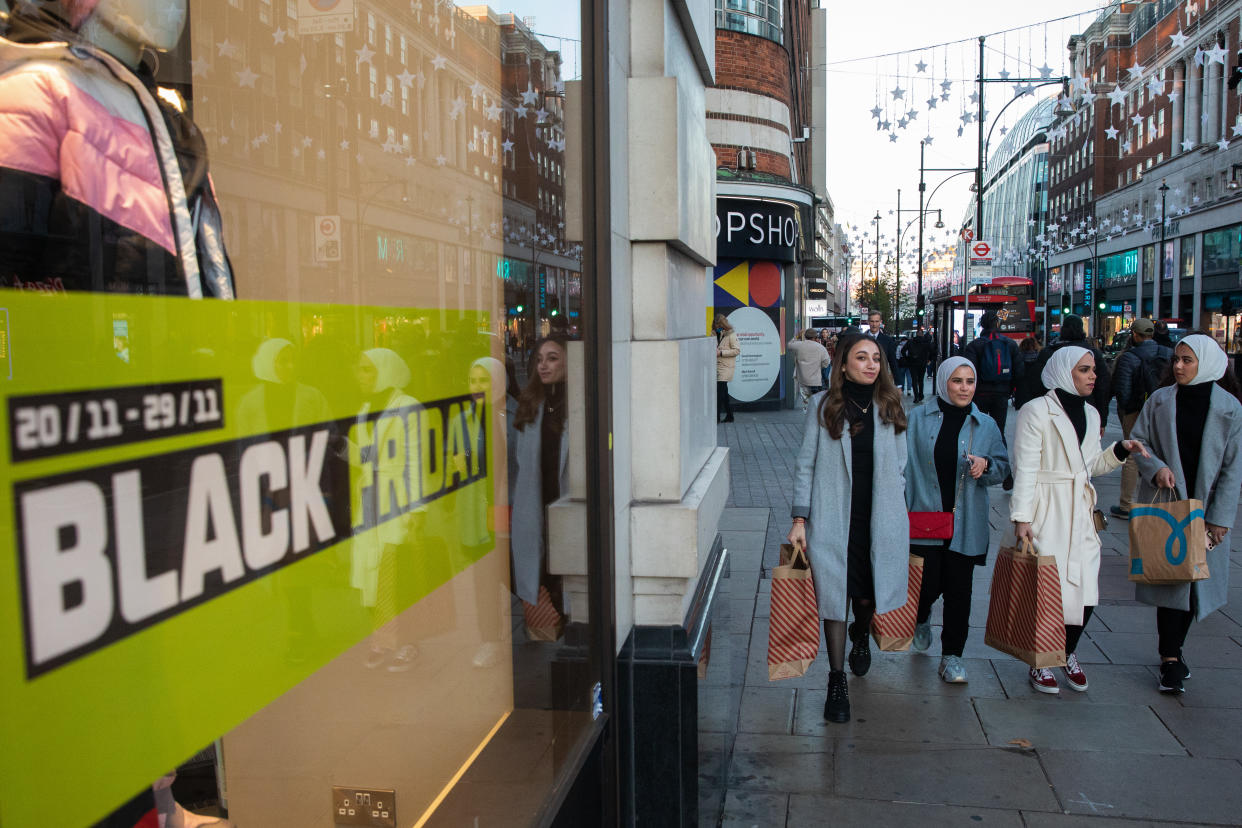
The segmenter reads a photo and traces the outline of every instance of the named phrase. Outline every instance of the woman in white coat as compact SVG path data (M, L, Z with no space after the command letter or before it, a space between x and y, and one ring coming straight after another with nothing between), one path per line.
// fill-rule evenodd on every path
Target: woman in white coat
M1204 581L1165 585L1136 584L1136 599L1155 608L1161 660L1159 691L1168 694L1180 694L1190 673L1181 651L1192 622L1202 620L1228 602L1231 561L1230 528L1235 520L1242 480L1242 406L1237 398L1238 385L1228 368L1228 356L1211 337L1197 334L1188 336L1177 344L1171 366L1176 385L1157 390L1143 407L1131 435L1151 447L1151 458L1139 460L1140 480L1136 502L1151 502L1157 499L1157 489L1172 490L1174 499L1194 498L1203 501L1206 527L1212 547L1206 552L1210 576Z
M1043 370L1041 378L1049 393L1026 404L1019 410L1012 452L1014 487L1011 498L1011 515L1017 539L1031 539L1038 553L1055 556L1060 577L1066 640L1067 663L1064 672L1070 689L1086 691L1088 683L1074 652L1098 599L1100 545L1093 517L1097 496L1090 477L1119 469L1132 451L1148 456L1139 441L1131 440L1101 448L1099 414L1087 401L1095 386L1095 359L1089 350L1071 345L1056 351ZM1057 680L1048 668L1031 669L1029 680L1034 689L1047 693L1059 693Z

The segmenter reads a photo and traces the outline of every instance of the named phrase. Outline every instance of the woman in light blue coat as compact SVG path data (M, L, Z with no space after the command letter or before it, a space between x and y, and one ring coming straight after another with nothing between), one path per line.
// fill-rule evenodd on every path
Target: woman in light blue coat
M930 612L937 598L944 597L944 621L941 638L942 656L938 673L948 683L965 683L968 677L961 657L968 636L974 569L986 563L990 536L988 487L1001 483L1010 473L1009 457L997 424L973 404L977 376L972 362L959 356L944 360L936 373L936 397L911 411L907 437L906 500L908 512L953 512L953 534L950 540L912 539L910 552L925 559L914 648L925 651L931 644Z
M1160 488L1177 499L1194 498L1203 501L1209 548L1207 559L1210 576L1204 581L1167 585L1136 584L1136 599L1155 608L1161 661L1158 690L1168 694L1181 694L1190 672L1182 656L1182 648L1192 622L1203 619L1228 601L1231 560L1231 528L1235 519L1242 485L1242 406L1238 399L1238 385L1228 368L1228 357L1211 337L1196 334L1185 337L1176 347L1171 367L1176 384L1155 391L1144 405L1131 432L1132 438L1150 447L1150 457L1136 457L1141 475L1135 503L1153 503Z
M902 434L907 425L901 398L876 341L856 334L839 342L828 390L813 397L806 416L803 441L795 465L792 518L789 543L806 547L813 574L831 669L824 716L827 720L840 723L851 719L845 673L846 618L852 602L855 622L847 631L854 645L849 654L850 669L859 677L868 671L871 659L868 640L873 613L895 610L906 603L908 580L908 529L904 506L906 442Z

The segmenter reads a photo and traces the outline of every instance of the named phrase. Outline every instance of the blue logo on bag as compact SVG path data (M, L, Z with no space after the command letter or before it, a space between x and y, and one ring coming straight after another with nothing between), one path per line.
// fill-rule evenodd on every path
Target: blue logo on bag
M1188 553L1188 544L1185 532L1186 528L1196 519L1205 518L1205 513L1203 509L1196 509L1190 512L1187 517L1180 521L1175 518L1166 510L1155 507L1146 506L1131 509L1131 518L1147 516L1160 518L1169 524L1171 531L1165 547L1166 558L1171 565L1176 566L1181 564L1185 560ZM1180 545L1180 552L1175 555L1174 550L1175 545ZM1133 574L1141 574L1141 560L1139 564L1140 570Z

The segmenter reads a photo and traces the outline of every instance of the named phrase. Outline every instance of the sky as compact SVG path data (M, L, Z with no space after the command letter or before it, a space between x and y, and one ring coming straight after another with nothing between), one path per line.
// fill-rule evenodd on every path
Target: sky
M901 190L902 228L918 218L919 140L932 136L926 152L926 167L975 167L977 124L962 125L961 115L976 108L967 97L977 88L978 36L986 34L985 76L1041 77L1040 69L1048 67L1053 78L1066 74L1068 37L1085 30L1105 3L1098 0L1044 0L1038 4L981 0L943 0L935 5L911 0L878 0L869 4L850 0L822 0L828 14L828 187L839 222L851 240L873 230L872 217L881 213L882 250L896 234L897 190ZM946 242L955 236L970 201L971 173L944 183L927 207L942 209L946 230L927 235ZM1038 99L1029 94L1008 107L997 122L990 146L994 150L1000 144L1002 131L1017 121ZM1015 96L1011 83L986 85L986 109L995 114ZM917 245L917 226L904 233L903 254ZM931 192L949 173L927 173L927 193ZM871 111L878 106L891 130L879 130ZM904 130L896 124L913 109L917 114ZM1039 89L1037 95L1054 95L1058 87ZM935 92L937 106L932 110L927 101ZM949 80L948 101L941 99ZM874 236L865 245L873 251ZM996 116L987 115L989 128Z

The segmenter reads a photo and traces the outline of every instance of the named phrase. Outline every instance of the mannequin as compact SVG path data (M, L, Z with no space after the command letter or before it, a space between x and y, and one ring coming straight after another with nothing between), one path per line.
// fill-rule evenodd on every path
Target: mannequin
M49 292L75 290L234 298L233 277L222 240L220 215L207 171L206 146L201 134L187 117L155 93L154 77L141 60L144 50L166 51L176 45L186 22L186 0L71 0L35 4L27 1L15 3L5 40L0 40L0 285Z

